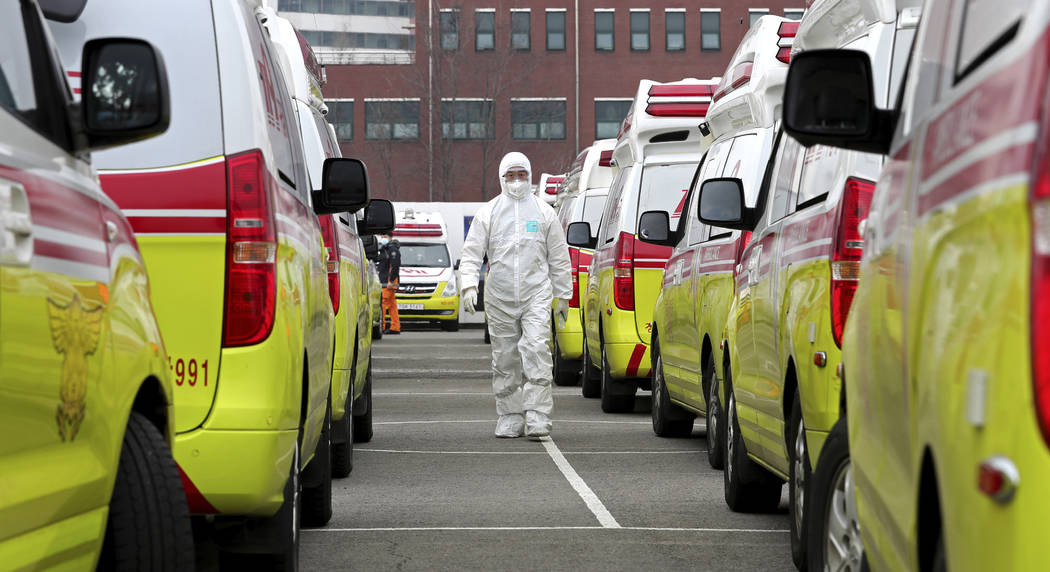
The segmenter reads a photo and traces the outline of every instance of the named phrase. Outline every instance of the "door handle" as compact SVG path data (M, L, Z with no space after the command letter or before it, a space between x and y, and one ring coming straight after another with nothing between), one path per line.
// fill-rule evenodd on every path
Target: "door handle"
M23 186L16 182L0 179L0 263L10 265L27 266L31 262L33 251L33 231L28 198Z

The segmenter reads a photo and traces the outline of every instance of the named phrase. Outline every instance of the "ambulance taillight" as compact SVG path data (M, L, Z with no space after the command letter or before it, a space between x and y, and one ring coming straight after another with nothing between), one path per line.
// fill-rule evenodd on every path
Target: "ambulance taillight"
M1032 250L1030 273L1030 341L1033 399L1037 418L1045 443L1050 447L1050 141L1046 140L1050 132L1050 95L1044 99L1043 117L1030 200L1030 215Z
M634 287L634 235L627 232L621 232L618 242L616 259L613 270L613 278L614 302L617 308L624 310L635 310Z
M227 180L227 247L223 347L254 345L266 339L272 329L275 317L276 285L275 257L277 248L276 226L272 203L274 182L266 168L261 150L253 150L230 156L226 160Z
M749 83L753 68L753 62L746 61L739 63L724 76L720 84L712 97L713 102L717 101L739 88Z
M329 292L334 313L338 314L340 303L339 246L334 215L318 217L320 224L327 257L327 271Z
M778 52L775 58L782 63L789 64L791 57L791 50L800 22L794 21L792 22L782 22L778 29Z
M857 287L860 274L860 261L863 249L863 237L860 231L860 223L867 217L875 185L869 181L850 177L846 182L839 214L838 226L835 233L831 265L832 276L831 285L831 312L832 330L835 343L840 347L845 323Z
M713 100L714 86L707 84L678 84L676 85L654 85L649 88L646 111L650 115L661 117L705 117L710 104Z
M578 248L570 247L569 251L571 267L572 295L569 304L569 308L580 308L579 285L579 274L580 254Z

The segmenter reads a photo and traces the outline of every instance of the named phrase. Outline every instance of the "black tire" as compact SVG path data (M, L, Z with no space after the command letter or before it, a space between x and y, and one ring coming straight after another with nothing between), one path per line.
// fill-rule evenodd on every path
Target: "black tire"
M580 362L573 360L566 360L561 357L560 347L557 341L556 332L553 338L554 346L552 350L553 378L554 384L558 386L576 386L579 382L579 378Z
M589 350L586 338L584 338L584 345L581 372L581 392L583 397L588 398L597 398L601 396L601 376L600 369L594 367L590 359Z
M601 392L601 410L606 413L628 413L633 412L635 404L635 393L637 389L636 385L631 381L617 380L611 377L610 368L607 357L606 347L603 342L602 347Z
M302 527L320 527L326 525L332 516L332 474L331 451L331 401L329 397L322 431L316 447L314 456L306 468L303 475L302 504Z
M193 533L185 494L180 475L168 446L159 430L144 416L136 412L131 412L124 437L110 506L103 547L98 566L100 570L130 571L143 570L175 571L192 570L195 565Z
M798 570L803 571L807 570L807 533L809 529L805 502L808 497L808 487L812 477L807 441L805 434L799 395L797 389L794 395L791 413L786 430L789 467L789 514L792 560Z
M487 344L491 344L491 338L489 330L487 320L484 325L484 343Z
M367 371L365 385L359 402L354 405L360 405L359 411L355 411L353 418L353 426L352 430L353 440L356 443L366 443L371 441L373 434L372 411L372 365L371 359Z
M849 522L850 500L844 492L852 476L847 429L847 417L843 415L833 427L823 445L808 488L809 496L805 504L807 512L808 529L807 534L808 570L825 570L826 550L831 547L827 541L830 518L833 510L838 511L834 523ZM861 570L866 566L858 523L854 522L845 527L846 535L835 531L836 547L847 546L853 550L850 566L842 569Z
M337 478L344 478L350 475L353 469L353 424L352 420L353 388L351 384L346 401L343 419L332 422L332 438L331 451L332 477Z
M459 324L458 319L454 321L442 321L441 326L442 330L448 332L457 332L459 329Z
M709 465L714 469L720 470L724 469L725 453L725 437L721 434L724 430L724 413L719 392L719 381L716 375L713 355L709 355L704 363L703 372L707 389L707 422L706 436L708 459Z
M726 410L726 464L724 472L724 497L729 508L735 512L771 512L778 507L783 483L780 479L770 474L748 457L741 437L736 411L735 399L732 389L731 373L726 371L726 392L728 400Z
M372 325L372 336L373 340L378 340L382 339L383 335L382 321L380 323Z
M651 413L653 430L657 436L675 438L687 437L691 436L695 416L689 412L671 402L663 373L662 357L659 351L658 339L654 336L652 347L653 362L652 381L652 400Z

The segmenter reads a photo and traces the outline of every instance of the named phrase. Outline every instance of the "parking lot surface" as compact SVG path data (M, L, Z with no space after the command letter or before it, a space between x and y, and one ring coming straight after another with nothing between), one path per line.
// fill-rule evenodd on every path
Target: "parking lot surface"
M577 387L555 387L554 427L551 438L542 442L494 438L495 409L491 392L490 353L480 329L469 329L456 333L406 330L401 336L386 336L373 348L374 436L370 443L356 445L352 476L333 482L333 518L326 528L303 531L300 564L304 570L544 569L607 570L667 569L734 570L787 570L791 567L785 495L777 514L736 514L724 506L722 474L706 464L703 420L698 420L690 439L662 439L652 434L647 391L631 414L603 415L596 400L583 399Z

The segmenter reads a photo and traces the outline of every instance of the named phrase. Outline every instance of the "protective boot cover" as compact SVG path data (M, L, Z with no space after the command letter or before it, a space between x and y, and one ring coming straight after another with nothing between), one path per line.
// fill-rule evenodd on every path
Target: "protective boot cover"
M512 168L522 168L532 173L528 159L522 153L510 153L501 161L499 177L502 193L481 207L476 214L463 246L460 267L462 289L477 288L483 258L488 254L489 268L485 288L485 302L493 353L493 387L498 415L497 436L504 426L503 418L536 412L525 420L537 423L535 430L549 434L553 404L551 390L552 376L550 312L553 298L571 299L571 269L564 232L554 210L531 192L516 199L509 191L503 175Z

